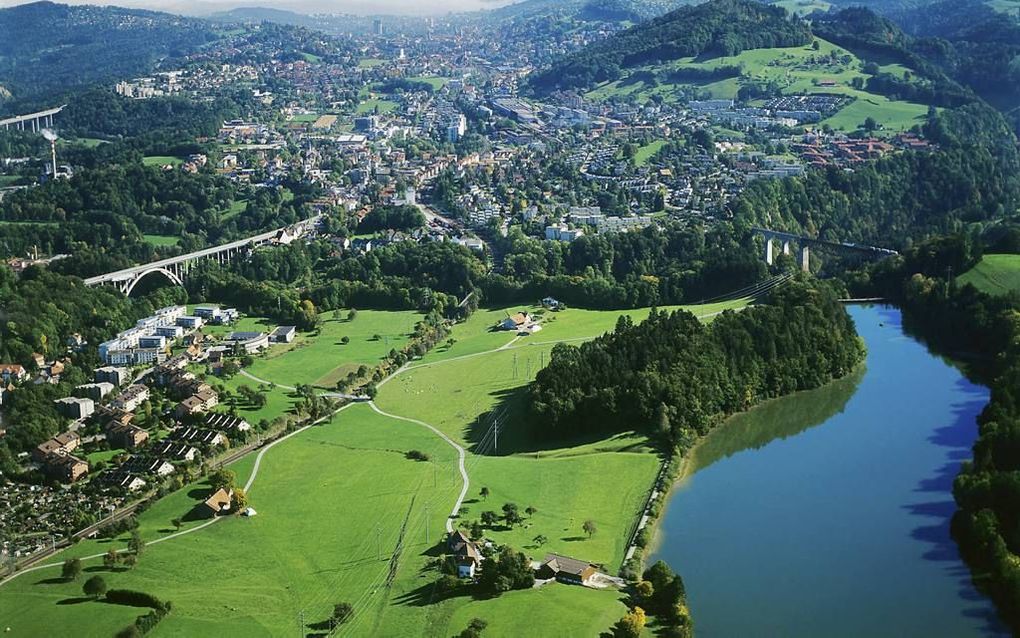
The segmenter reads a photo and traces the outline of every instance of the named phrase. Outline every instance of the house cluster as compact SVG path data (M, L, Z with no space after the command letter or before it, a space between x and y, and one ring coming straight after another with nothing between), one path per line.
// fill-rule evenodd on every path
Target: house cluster
M105 363L117 366L162 363L166 358L169 345L186 333L199 328L204 324L200 317L187 315L185 306L170 306L159 310L151 316L138 320L135 326L119 333L116 337L99 344L99 356Z
M545 556L543 560L532 562L536 580L547 582L555 581L589 587L597 587L596 578L600 573L598 566L587 561L580 560L557 554L551 553ZM474 542L460 530L455 530L446 537L446 549L453 560L460 578L474 578L485 558L478 543Z

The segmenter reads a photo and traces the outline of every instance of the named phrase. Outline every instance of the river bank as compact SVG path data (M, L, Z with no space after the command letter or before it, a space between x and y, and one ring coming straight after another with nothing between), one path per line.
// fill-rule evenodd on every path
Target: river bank
M976 435L974 418L988 400L988 390L971 382L904 332L899 311L887 306L856 306L850 310L869 349L866 368L822 388L777 399L731 418L701 439L688 456L658 523L649 559L664 559L685 579L691 611L700 635L857 636L861 635L934 636L1008 636L989 601L977 592L948 530L955 507L951 493L953 480Z

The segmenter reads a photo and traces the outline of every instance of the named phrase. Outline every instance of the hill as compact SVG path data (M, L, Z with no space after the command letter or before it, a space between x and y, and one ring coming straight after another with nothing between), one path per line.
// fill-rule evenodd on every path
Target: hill
M1012 293L1020 293L1020 255L1012 254L990 254L984 256L980 262L969 271L957 278L957 284L972 284L980 290L993 295L1002 295Z
M108 7L62 5L49 2L38 2L0 10L0 83L21 97L55 88L82 85L146 73L162 58L179 56L217 38L207 22L164 13Z
M321 21L309 15L294 12L285 10L266 7L239 7L228 11L218 12L207 17L211 21L229 23L269 22L278 24L311 28L321 28Z
M565 57L531 78L530 87L537 93L548 93L556 90L587 88L597 83L617 80L628 70L647 64L668 62L686 57L711 56L731 56L750 49L803 46L811 42L811 31L807 24L798 18L789 16L783 8L763 5L747 0L712 0L704 4L681 8L628 29Z

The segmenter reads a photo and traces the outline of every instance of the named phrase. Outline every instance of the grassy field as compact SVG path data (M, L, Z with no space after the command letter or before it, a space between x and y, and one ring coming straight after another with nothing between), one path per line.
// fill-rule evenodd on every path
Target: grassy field
M383 64L387 61L385 59L371 58L364 58L359 60L358 67L365 69L374 68Z
M598 635L624 613L621 594L559 585L486 599L437 596L431 587L436 573L425 569L461 486L455 449L423 426L376 414L369 405L358 403L326 424L303 431L267 450L248 498L259 514L253 518L230 517L198 530L206 520L191 513L210 491L207 484L194 484L167 496L139 516L140 532L149 544L138 566L130 571L107 571L96 558L86 562L86 573L102 573L111 587L143 590L173 602L175 611L157 627L154 636L279 636L295 631L314 632L336 602L351 601L356 611L344 635L447 637L460 631L473 616L488 620L487 636L519 636L526 616L529 636L561 636L564 625L575 635ZM552 550L604 564L612 573L620 566L627 537L660 462L643 437L635 434L556 444L535 437L520 403L522 392L557 340L587 340L613 327L620 313L570 309L546 318L544 331L516 341L513 334L488 330L508 309L481 310L453 330L454 345L438 348L381 388L377 401L382 410L428 422L473 449L465 462L471 485L459 518L466 522L509 501L538 509L520 528L490 530L486 535L538 558ZM108 637L143 611L81 599L81 584L57 580L59 567L25 574L1 588L0 623L13 636L60 635L73 626L77 635ZM307 334L290 346L277 346L250 371L284 385L311 381L348 362L380 357L388 348L366 337L392 332L391 343L407 332L417 314L360 311L353 322L328 318L317 338ZM477 416L496 409L503 415L498 451L478 441ZM295 398L277 387L262 410L239 409L248 420L273 417L289 410ZM85 540L52 560L98 554L127 543L123 537L115 541ZM256 464L250 455L232 466L242 485ZM707 320L714 313L744 301L692 308ZM263 329L270 326L257 318L245 318L236 329ZM176 532L169 521L184 516L183 529L196 531L161 541ZM428 453L433 462L413 462L404 456L411 449ZM590 539L580 529L584 520L593 519L599 529ZM232 388L253 382L240 375L226 382ZM390 563L403 529L403 551ZM645 309L629 312L636 320L648 316ZM549 539L541 548L533 541L540 533ZM352 337L349 346L336 345L341 335ZM482 485L491 491L485 501L478 494Z
M831 6L831 4L822 0L773 0L770 4L785 8L788 12L799 15L807 15L816 11L827 12Z
M146 166L158 166L156 167L167 165L180 166L184 161L182 158L174 156L145 156L142 163Z
M408 78L410 81L430 83L434 90L439 90L449 83L451 79L437 76L416 76Z
M299 334L291 344L274 346L267 355L260 356L248 370L254 376L285 385L310 384L332 390L338 380L360 365L373 366L392 349L401 349L421 315L413 312L389 312L365 310L358 312L354 321L346 321L346 310L339 319L326 317L318 334ZM276 325L253 319L247 319L254 326L243 323L235 329L269 331ZM348 344L342 344L341 339L346 336L350 340Z
M175 246L179 243L180 238L175 236L151 234L144 234L143 237L145 242L157 247L168 247Z
M382 99L366 99L359 103L355 113L357 115L375 114L377 108L380 114L388 113L396 109L398 105L396 102Z
M289 120L293 122L305 123L309 123L313 122L317 120L319 116L315 113L304 113L293 115Z
M845 95L855 99L853 103L823 122L838 130L855 131L868 116L872 117L890 133L909 129L926 115L927 106L903 101L894 101L852 87L855 78L869 78L862 70L863 62L849 51L822 39L816 39L818 50L812 46L747 50L735 56L706 59L684 58L659 66L637 69L633 73L651 69L668 70L695 69L705 71L734 66L741 67L741 76L721 79L716 81L677 83L661 82L654 87L643 81L631 81L626 78L601 85L588 93L588 97L595 100L631 95L642 101L657 94L667 100L681 99L685 88L693 86L717 99L734 99L745 79L776 82L785 94L826 93ZM885 68L886 71L902 74L905 68ZM820 86L822 81L835 83L831 86Z
M634 157L634 161L637 166L645 166L655 154L666 144L666 140L655 140L645 145L639 147Z
M955 280L960 284L971 284L986 293L997 295L1020 292L1020 255L1006 254L990 254L984 256L976 266Z

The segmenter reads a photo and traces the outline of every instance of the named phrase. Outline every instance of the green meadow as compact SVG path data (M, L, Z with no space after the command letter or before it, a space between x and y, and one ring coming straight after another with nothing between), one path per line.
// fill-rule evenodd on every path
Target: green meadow
M182 158L174 156L145 156L142 163L146 166L153 166L160 167L165 165L180 166L184 161Z
M448 636L458 633L473 616L487 619L491 636L561 636L558 627L571 626L578 635L599 635L625 612L620 593L554 584L538 590L511 592L494 599L474 599L468 591L450 596L435 592L436 571L426 569L462 486L455 448L424 426L380 414L367 404L353 404L326 423L301 431L265 451L248 495L257 517L226 516L212 525L194 509L211 492L207 483L195 483L164 497L139 516L139 530L148 544L136 568L107 570L96 557L85 560L86 575L102 574L111 587L142 590L173 602L173 612L154 630L153 636L272 636L320 631L334 603L353 603L355 614L342 633L349 636ZM490 328L514 308L481 310L452 330L453 345L442 345L382 385L376 402L380 410L431 424L465 447L470 487L457 519L465 524L509 501L537 510L519 527L486 530L487 539L508 544L538 559L551 550L603 564L611 574L621 566L627 539L659 466L659 457L644 436L634 433L587 440L556 441L530 420L523 399L526 388L557 342L582 342L612 329L621 313L643 320L649 309L620 312L573 309L543 315L544 330L524 338ZM127 544L125 536L114 540L85 540L51 559L49 567L22 574L0 588L0 624L14 636L60 635L73 625L80 636L110 636L145 610L83 599L79 582L60 581L59 563L70 556L90 557ZM360 310L354 321L327 316L320 333L303 335L291 345L276 345L249 369L255 375L278 384L315 383L347 365L374 362L405 338L419 314ZM248 420L270 419L290 410L296 398L278 387L268 390L265 408L237 407ZM720 311L745 305L744 300L690 308L706 321ZM254 472L254 454L231 465L242 486ZM244 318L235 328L264 330L273 326L259 318ZM413 449L426 453L430 462L415 462L404 455ZM596 522L597 532L589 538L580 528L588 518ZM238 374L226 386L258 385ZM494 415L501 417L497 445L490 426ZM182 535L176 535L173 519L183 517ZM351 337L347 346L337 344L342 335Z
M694 87L718 99L734 99L745 81L773 82L779 85L784 94L825 93L844 95L855 100L822 123L839 130L852 131L857 129L867 117L872 117L890 133L906 130L923 120L927 112L927 106L904 101L892 101L885 97L852 87L855 78L868 79L868 75L863 72L863 61L849 51L825 40L816 38L817 51L813 46L746 50L737 55L706 59L684 58L660 65L635 69L630 77L603 84L586 94L591 99L599 100L629 95L643 101L657 94L667 100L684 99L686 88ZM740 67L740 76L700 82L660 82L654 85L640 79L640 72L653 70L664 72L690 70L709 71L725 67ZM898 65L888 65L880 70L902 75L907 69Z
M398 105L397 103L389 100L379 99L366 99L359 103L355 112L356 115L364 115L378 113L383 114L388 113L396 109Z
M144 234L143 238L145 242L157 247L172 247L178 245L180 238L175 236L152 234Z
M1008 254L989 254L983 256L982 260L970 270L956 279L958 284L972 284L980 290L993 295L1002 295L1020 292L1020 255Z

